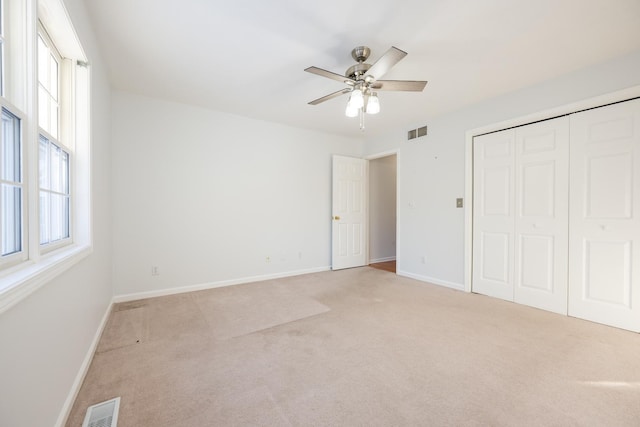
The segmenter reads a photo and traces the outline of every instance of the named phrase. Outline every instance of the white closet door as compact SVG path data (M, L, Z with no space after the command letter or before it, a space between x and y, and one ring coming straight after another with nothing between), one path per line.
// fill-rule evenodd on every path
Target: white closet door
M474 183L473 254L473 270L472 287L474 292L512 301L514 297L513 280L513 263L514 204L514 176L515 152L514 148L515 130L507 130L474 137Z
M570 213L569 315L640 332L640 100L635 100L578 113L571 117L571 173Z
M568 230L568 185L569 117L562 117L516 128L516 209L514 247L514 301L523 304L567 315L567 274L568 254L567 250Z

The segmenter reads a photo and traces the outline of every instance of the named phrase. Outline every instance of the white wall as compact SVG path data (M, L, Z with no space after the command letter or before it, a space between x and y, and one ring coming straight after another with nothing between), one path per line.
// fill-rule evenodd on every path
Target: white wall
M393 149L399 149L398 238L398 273L439 284L462 289L464 285L464 209L456 209L455 199L465 195L465 132L481 126L527 115L640 84L640 51L620 58L515 92L448 114L436 117L425 117L422 122L409 124L406 128L392 130L384 136L366 139L365 156ZM407 130L428 124L428 136L410 141L406 141ZM465 200L465 206L469 206L470 200ZM427 86L425 97L429 90Z
M396 257L396 159L397 155L393 155L375 159L369 161L369 256L370 262L377 262Z
M65 0L67 8L92 67L92 115L93 119L92 138L93 240L94 252L72 268L45 285L24 300L0 315L0 425L16 427L50 426L55 425L112 297L111 280L110 161L109 135L110 129L110 91L102 63L82 0Z
M362 141L314 132L185 105L118 92L113 96L114 256L114 283L116 295L161 293L169 289L240 280L251 277L311 271L330 266L331 154L360 156L363 148ZM151 266L157 266L159 275L151 276Z

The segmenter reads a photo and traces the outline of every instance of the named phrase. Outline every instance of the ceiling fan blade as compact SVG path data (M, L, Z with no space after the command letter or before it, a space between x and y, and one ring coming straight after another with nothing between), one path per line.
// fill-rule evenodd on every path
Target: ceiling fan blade
M310 105L316 105L326 101L340 96L347 93L351 92L351 88L347 88L343 89L325 96L314 100L308 103Z
M386 80L378 80L369 87L373 88L371 89L385 91L383 90L392 91L411 91L418 92L423 91L428 81L424 81Z
M305 69L304 71L324 77L326 77L340 82L349 84L349 82L355 83L355 81L348 77L335 73L313 66Z
M407 55L407 53L393 46L370 67L365 76L370 76L374 80L381 78L385 74L396 64Z

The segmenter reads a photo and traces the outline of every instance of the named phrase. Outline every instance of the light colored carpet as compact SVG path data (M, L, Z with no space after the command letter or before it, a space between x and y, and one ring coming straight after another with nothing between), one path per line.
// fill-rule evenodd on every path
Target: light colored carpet
M468 294L404 278L365 266L357 269L321 273L119 304L114 308L91 366L66 426L80 426L88 405L121 395L119 426L189 427L194 426L394 426L408 425L451 426L575 426L640 426L640 335L473 294Z

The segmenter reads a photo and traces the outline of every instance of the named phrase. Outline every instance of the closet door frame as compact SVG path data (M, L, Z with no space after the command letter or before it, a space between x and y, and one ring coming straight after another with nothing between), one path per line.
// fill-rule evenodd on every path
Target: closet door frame
M465 236L464 289L467 293L472 291L473 245L473 207L471 202L473 198L473 138L480 135L553 118L585 110L640 97L640 86L635 86L630 88L577 102L538 112L524 116L472 129L466 132L465 151L465 198L468 202L465 208Z

